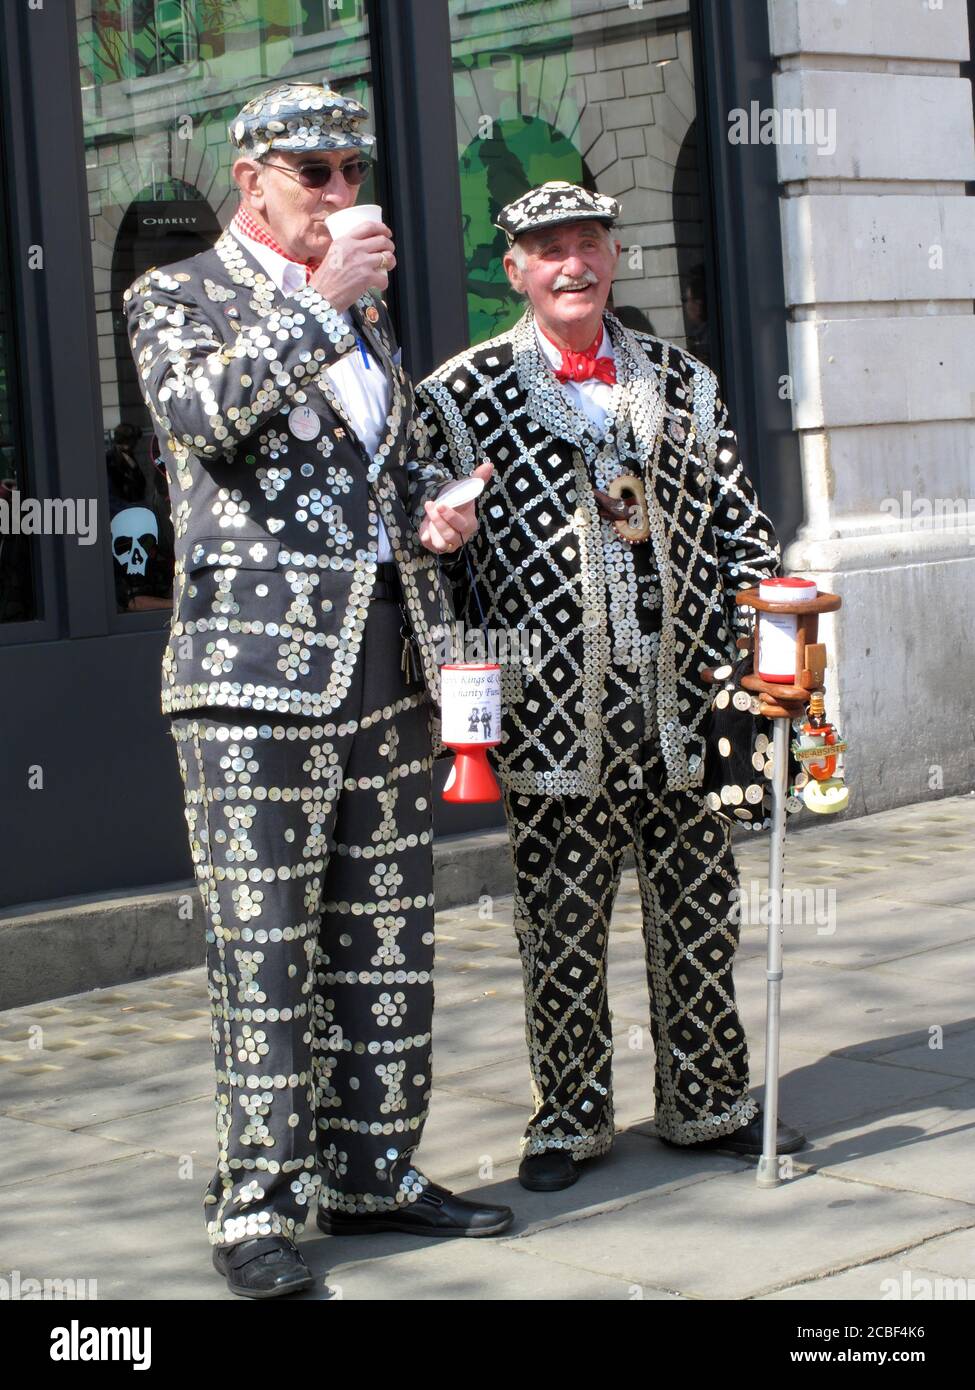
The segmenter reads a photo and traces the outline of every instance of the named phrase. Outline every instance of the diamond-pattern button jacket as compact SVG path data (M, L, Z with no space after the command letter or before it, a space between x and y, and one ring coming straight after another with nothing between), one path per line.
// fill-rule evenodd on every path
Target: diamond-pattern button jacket
M606 667L612 661L607 618L619 573L609 549L625 544L597 511L592 483L597 458L606 456L603 432L573 407L539 348L530 307L511 330L454 357L417 386L412 464L427 491L489 459L497 470L479 504L480 529L467 545L490 628L539 632L538 654L502 669L502 743L496 751L499 772L513 791L592 796L600 785L601 713ZM617 377L608 417L627 438L627 457L637 457L647 495L653 557L660 582L660 642L646 641L658 732L670 790L690 789L701 785L709 693L699 669L727 662L750 620L734 604L734 594L779 571L779 544L745 470L713 370L672 343L626 329L614 315L603 315L616 356ZM460 566L451 567L466 624L477 626L478 615ZM657 615L647 615L647 637L655 633Z

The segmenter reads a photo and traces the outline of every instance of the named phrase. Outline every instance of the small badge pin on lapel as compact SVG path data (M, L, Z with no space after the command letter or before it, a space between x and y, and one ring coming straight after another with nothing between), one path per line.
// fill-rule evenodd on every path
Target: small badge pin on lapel
M345 438L346 431L341 427L336 427L333 432L336 438L340 439Z
M365 316L368 321L373 324L378 323L379 315L378 309L373 305L369 305L365 311Z
M306 405L299 405L292 408L288 417L288 423L290 431L295 437L303 441L311 441L317 437L321 429L321 423L317 414L312 408Z

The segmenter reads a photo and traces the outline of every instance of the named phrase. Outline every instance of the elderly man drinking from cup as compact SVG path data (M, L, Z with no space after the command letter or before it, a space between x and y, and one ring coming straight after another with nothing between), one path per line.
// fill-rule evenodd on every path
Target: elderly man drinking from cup
M175 606L163 666L162 710L170 716L182 778L191 852L203 897L215 1062L218 1162L203 1203L215 1264L234 1293L259 1299L294 1292L313 1280L294 1242L316 1200L320 1230L347 1235L392 1230L424 1236L495 1235L508 1227L510 1209L462 1200L429 1180L414 1164L430 1097L433 942L431 701L439 699L438 631L448 619L436 557L458 549L475 530L474 503L454 508L429 496L418 530L405 460L413 397L381 293L397 263L392 235L378 208L353 209L374 146L360 103L318 85L288 81L249 100L229 128L241 206L211 251L142 274L124 294L133 354L170 482L176 543Z

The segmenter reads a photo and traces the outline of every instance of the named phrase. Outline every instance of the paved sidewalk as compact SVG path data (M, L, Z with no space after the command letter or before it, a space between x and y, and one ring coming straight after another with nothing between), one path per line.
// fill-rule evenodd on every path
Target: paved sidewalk
M518 1143L529 1099L519 965L511 927L511 898L439 914L434 1100L418 1162L436 1180L513 1205L518 1220L502 1240L432 1241L388 1234L365 1239L320 1237L312 1222L301 1241L309 1263L328 1280L311 1297L430 1299L878 1299L938 1292L937 1279L964 1280L975 1297L975 1024L972 982L975 953L975 797L936 801L847 823L826 821L789 835L786 897L804 909L786 930L781 1113L807 1131L813 1145L794 1160L794 1176L772 1191L759 1190L745 1162L672 1151L654 1139L648 1015L635 875L627 873L616 909L610 952L610 993L617 1043L615 1082L618 1138L611 1156L587 1167L575 1188L552 1195L526 1193L516 1182ZM0 1277L96 1279L100 1299L234 1299L209 1264L201 1198L213 1162L212 1071L204 975L199 969L0 1014ZM753 1083L759 1089L763 1073L764 927L746 923L735 978L751 1045ZM738 849L747 916L765 888L767 841L762 835Z

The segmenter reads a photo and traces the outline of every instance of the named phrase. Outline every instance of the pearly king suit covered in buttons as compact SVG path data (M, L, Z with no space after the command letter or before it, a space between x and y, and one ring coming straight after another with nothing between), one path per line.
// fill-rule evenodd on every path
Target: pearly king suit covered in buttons
M437 638L451 614L436 558L421 547L412 520L417 504L404 462L413 400L385 306L366 293L351 309L356 334L310 285L286 298L243 243L227 229L210 251L141 275L124 294L133 358L170 480L177 557L173 616L163 662L162 708L171 721L184 785L190 843L205 910L216 1087L218 1162L204 1201L212 1243L301 1231L312 1199L336 1210L361 1213L415 1200L426 1181L412 1166L430 1097L433 931L430 725L439 696ZM368 455L328 377L328 366L360 350L388 382L388 416L380 447ZM402 603L376 597L378 520L383 519L402 589Z
M359 349L341 318L310 285L285 298L234 234L224 231L212 250L141 276L125 293L129 333L143 392L172 484L176 555L174 618L163 666L162 710L165 714L209 704L296 713L329 713L343 696L361 644L362 620L375 574L379 515L391 542L425 682L433 700L439 700L436 627L447 617L438 561L417 542L404 457L412 408L412 387L400 364L386 307L365 294L352 308L353 319L391 385L387 434L373 458L366 459L325 369L345 354ZM281 623L300 629L308 655L281 665L277 659Z
M709 694L700 669L725 663L744 628L733 603L734 592L778 571L780 554L772 525L757 503L711 369L670 343L626 329L611 312L603 315L617 369L604 424L598 425L575 406L540 349L530 306L511 330L456 356L416 387L414 466L427 487L490 458L496 470L479 509L480 529L466 547L489 626L519 633L518 661L502 664L502 742L492 755L503 787L515 873L515 926L523 965L534 1110L521 1145L526 1154L560 1146L578 1160L606 1151L613 1141L612 1028L604 975L610 919L625 851L632 845L640 884L655 1060L656 1125L663 1136L685 1145L745 1126L757 1111L748 1089L747 1049L730 974L738 937L733 892L738 883L726 823L708 809L700 792ZM650 538L629 546L598 510L594 490L627 473L640 478L646 491ZM476 626L479 609L461 570L453 569L466 623Z

